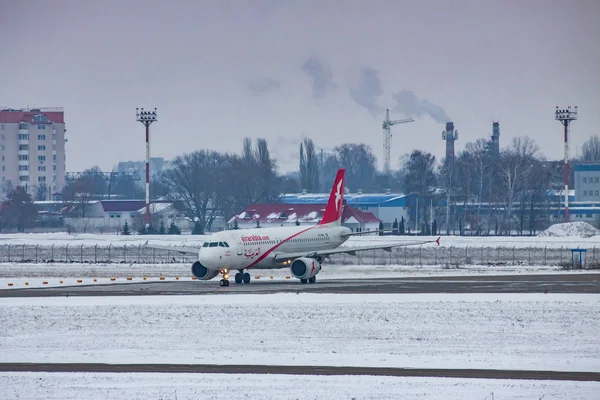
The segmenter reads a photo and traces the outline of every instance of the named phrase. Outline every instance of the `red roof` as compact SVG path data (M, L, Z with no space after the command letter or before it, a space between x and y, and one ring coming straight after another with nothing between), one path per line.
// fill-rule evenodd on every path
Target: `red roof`
M64 123L64 111L32 111L12 110L8 110L0 110L0 123L15 123L24 122L33 123L33 116L41 114L47 117L51 122L56 123Z
M353 217L360 223L365 223L374 222L379 223L381 221L371 213L362 211L347 205L346 204L343 214L342 218L344 222L351 217Z
M294 223L297 219L299 222L312 223L317 223L321 220L327 204L299 204L279 203L277 204L258 204L250 205L240 213L234 217L239 222L255 222L258 220L262 223ZM353 216L359 223L380 222L372 213L358 210L346 204L342 216L342 223Z

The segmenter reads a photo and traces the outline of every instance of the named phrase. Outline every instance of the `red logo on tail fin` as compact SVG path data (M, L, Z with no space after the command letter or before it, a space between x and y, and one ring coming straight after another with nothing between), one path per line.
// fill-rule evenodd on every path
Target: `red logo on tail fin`
M341 223L341 218L343 210L344 180L345 182L345 169L339 169L336 176L330 195L328 203L323 217L320 224L326 224L334 222Z

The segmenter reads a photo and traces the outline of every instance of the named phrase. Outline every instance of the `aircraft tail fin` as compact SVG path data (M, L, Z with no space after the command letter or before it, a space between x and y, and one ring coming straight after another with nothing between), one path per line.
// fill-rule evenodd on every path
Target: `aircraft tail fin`
M345 169L339 169L337 173L323 217L320 223L321 225L328 224L332 224L341 225L341 220L343 209L343 204L345 177Z

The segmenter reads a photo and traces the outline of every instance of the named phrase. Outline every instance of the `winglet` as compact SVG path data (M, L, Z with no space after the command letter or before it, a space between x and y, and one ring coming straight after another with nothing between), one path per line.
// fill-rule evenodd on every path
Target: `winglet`
M441 237L438 237L436 241L435 241L439 247L440 244L440 241Z

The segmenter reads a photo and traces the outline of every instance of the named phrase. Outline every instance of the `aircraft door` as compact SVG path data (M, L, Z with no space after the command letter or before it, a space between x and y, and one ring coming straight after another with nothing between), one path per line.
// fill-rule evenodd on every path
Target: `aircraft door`
M233 236L236 243L237 255L242 255L243 253L243 245L241 239L241 235L235 233L231 236Z

